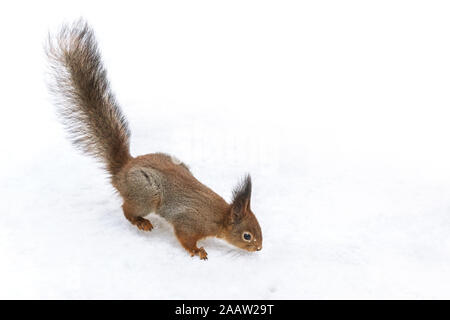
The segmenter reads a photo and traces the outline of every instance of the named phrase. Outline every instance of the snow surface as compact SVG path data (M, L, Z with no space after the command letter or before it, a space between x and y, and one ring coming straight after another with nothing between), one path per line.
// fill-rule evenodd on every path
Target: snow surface
M182 1L109 3L47 1L4 4L0 14L0 67L2 156L0 166L0 298L121 299L247 299L450 298L450 39L449 3L444 1L318 1L303 3L296 1ZM170 225L153 215L149 217L156 227L148 234L130 225L122 215L120 202L99 166L91 159L77 153L67 141L56 118L44 82L45 59L42 46L48 31L80 16L86 17L95 29L113 87L132 128L132 155L161 151L172 154L188 164L196 177L229 201L232 188L247 171L252 174L254 186L252 207L260 222L264 235L263 251L246 253L214 238L202 242L210 257L207 262L189 256L175 239Z

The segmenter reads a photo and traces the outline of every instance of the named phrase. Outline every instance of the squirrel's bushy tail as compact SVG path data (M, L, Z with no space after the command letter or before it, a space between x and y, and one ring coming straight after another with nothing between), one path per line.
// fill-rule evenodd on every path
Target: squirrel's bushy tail
M56 99L57 110L60 117L67 130L74 145L86 153L100 159L105 165L109 173L114 176L130 158L129 147L129 131L127 122L111 90L92 29L85 21L80 20L71 25L65 25L55 37L50 36L46 48L46 52L49 59L52 76L51 82L49 86Z

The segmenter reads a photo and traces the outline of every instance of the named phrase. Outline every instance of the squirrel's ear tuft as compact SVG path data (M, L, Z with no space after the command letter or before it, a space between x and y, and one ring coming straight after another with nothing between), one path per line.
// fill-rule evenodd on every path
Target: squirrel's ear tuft
M250 203L252 187L251 179L250 175L246 175L242 182L237 185L233 191L233 195L232 208L231 213L233 222L236 222L243 218L250 209Z

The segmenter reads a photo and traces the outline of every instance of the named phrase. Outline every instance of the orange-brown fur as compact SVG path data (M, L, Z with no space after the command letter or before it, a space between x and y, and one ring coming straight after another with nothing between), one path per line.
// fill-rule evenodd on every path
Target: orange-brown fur
M136 157L132 157L129 152L129 132L126 120L110 88L93 33L85 22L80 21L70 26L65 26L54 40L50 39L47 51L55 81L51 89L57 98L58 113L67 129L74 145L102 162L110 175L112 184L123 198L123 215L134 225L144 231L152 230L153 226L145 216L154 211L172 224L177 238L181 244L192 256L197 255L202 259L207 259L207 253L203 247L197 248L197 241L212 236L221 238L238 247L250 251L260 250L262 246L262 236L260 226L250 207L251 181L249 176L234 190L232 203L228 204L225 200L195 178L186 165L163 153L155 153Z

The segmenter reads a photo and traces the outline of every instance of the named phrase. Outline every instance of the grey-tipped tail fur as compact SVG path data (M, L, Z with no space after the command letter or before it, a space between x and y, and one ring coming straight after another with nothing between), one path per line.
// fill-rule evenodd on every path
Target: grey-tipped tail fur
M97 158L102 161L111 175L115 175L131 157L129 153L129 138L130 134L127 122L111 90L105 69L102 62L93 31L86 22L81 19L71 25L64 25L56 36L50 36L46 48L46 53L49 59L52 81L49 87L56 100L57 111L66 129L73 144L84 152Z

